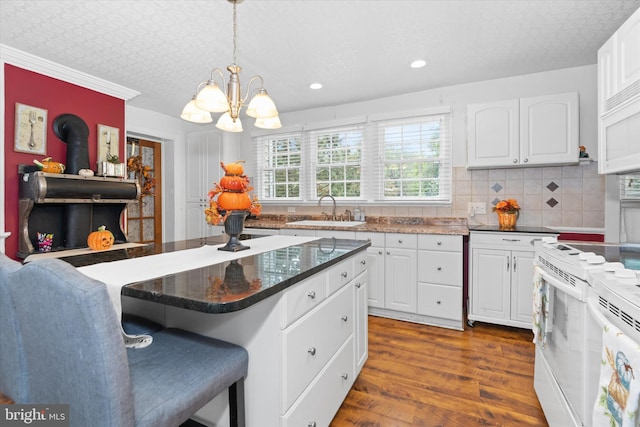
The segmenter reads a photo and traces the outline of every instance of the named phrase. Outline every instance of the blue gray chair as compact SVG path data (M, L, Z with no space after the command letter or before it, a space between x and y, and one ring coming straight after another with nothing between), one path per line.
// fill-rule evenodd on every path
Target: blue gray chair
M177 329L164 329L153 334L153 343L144 349L125 349L120 326L110 301L105 284L87 277L68 264L58 260L52 259L32 262L6 275L23 347L27 382L27 400L17 399L16 403L70 404L69 418L72 426L102 426L107 427L130 426L178 426L225 389L229 392L231 426L244 426L244 378L247 374L248 354L243 347Z

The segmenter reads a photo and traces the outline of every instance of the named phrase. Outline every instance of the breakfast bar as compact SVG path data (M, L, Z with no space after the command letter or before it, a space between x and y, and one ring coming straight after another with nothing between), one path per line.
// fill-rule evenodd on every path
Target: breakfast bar
M162 256L162 264L143 272L150 279L130 282L121 288L123 312L141 315L169 327L176 327L241 345L249 351L249 369L245 384L246 425L286 426L291 425L328 425L354 382L367 357L366 248L371 245L369 241L289 236L269 236L242 241L253 249L232 253L219 252L216 246L223 246L226 236L162 244L159 248L150 245L61 258L82 270L102 264L116 277L121 266ZM208 425L227 426L227 396L222 394L204 407L192 418ZM180 257L186 253L195 254L203 251L211 255L211 262L197 268L188 268L193 256L185 264ZM163 274L173 258L175 264L176 274ZM139 277L141 268L137 268L132 277ZM264 251L270 244L277 248ZM110 277L104 277L109 286Z

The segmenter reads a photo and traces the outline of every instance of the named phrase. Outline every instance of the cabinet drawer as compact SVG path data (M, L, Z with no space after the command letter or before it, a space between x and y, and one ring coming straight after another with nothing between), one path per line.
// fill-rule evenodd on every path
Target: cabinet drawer
M557 236L557 234L546 234L542 233L538 234L527 234L511 232L501 232L485 233L471 232L470 237L470 244L475 245L499 245L509 249L517 248L520 250L527 250L534 251L533 242L540 240L544 237L549 236Z
M281 228L279 234L283 235L304 236L314 236L316 235L315 230L309 229L295 229Z
M418 249L425 250L447 251L456 252L462 252L463 248L462 240L462 236L456 235L434 235L422 234L418 236Z
M447 285L462 286L463 264L462 257L462 253L427 251L418 251L418 271L417 276L419 282L424 282Z
M362 251L358 253L353 257L354 269L353 277L357 276L361 273L367 269L367 260L368 256L366 251Z
M326 279L327 291L327 295L330 295L342 287L351 280L354 278L354 266L352 258L347 260L343 261L327 270Z
M462 315L463 296L461 287L457 287L442 285L418 283L418 303L417 312L419 314L454 320L462 320Z
M356 240L367 240L371 241L371 246L381 247L385 247L385 233L365 232L356 232Z
M351 387L354 381L354 353L353 338L349 338L327 367L287 413L282 416L282 427L328 426L335 415Z
M299 284L293 286L284 293L283 300L283 308L282 327L283 329L292 323L300 317L311 310L325 300L327 287L325 274L319 274L313 276Z
M353 332L354 287L349 286L344 288L328 299L316 309L300 319L283 332L283 354L282 365L283 379L282 383L283 389L282 407L281 414L285 412L317 375L345 341Z
M396 248L417 249L417 234L389 233L385 233L385 247L390 248Z

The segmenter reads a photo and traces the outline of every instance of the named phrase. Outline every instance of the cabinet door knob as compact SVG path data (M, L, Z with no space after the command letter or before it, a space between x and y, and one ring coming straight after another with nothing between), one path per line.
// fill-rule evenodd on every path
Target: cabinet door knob
M513 162L514 164L518 162L518 160L517 159L513 159Z
M379 255L382 255L383 253L382 249L381 251L380 249L378 252Z
M442 267L437 267L437 270L440 271L442 270Z
M345 315L341 317L341 321L342 320L345 322L349 321L348 320L348 316L346 315Z
M348 273L346 272L342 272L341 275L344 279L345 278L348 276Z
M357 283L356 284L356 288L360 288L361 287L361 283L359 282Z
M311 291L308 293L308 297L312 299L315 299L316 295L315 291Z
M522 161L525 163L529 162L528 161L528 158L526 158Z
M346 380L348 379L348 373L343 373L342 376L343 379Z
M316 349L315 347L311 347L308 349L308 353L312 355L313 357L316 353Z
M398 243L402 244L403 243L402 239L398 239Z
M390 251L386 251L386 254L389 255L390 255Z
M441 246L442 244L441 240L440 242L439 240L437 243L438 246Z
M366 260L362 259L364 260L360 260L362 261L360 262L362 265L366 265Z
M441 300L437 300L437 304L440 305L441 304Z

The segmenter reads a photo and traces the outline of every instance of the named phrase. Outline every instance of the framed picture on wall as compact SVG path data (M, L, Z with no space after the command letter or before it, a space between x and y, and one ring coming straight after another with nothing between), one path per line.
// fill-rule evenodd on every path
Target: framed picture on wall
M46 155L47 118L48 111L44 109L19 103L16 103L15 114L16 119L15 128L15 138L14 151L42 155Z
M119 158L119 129L114 127L98 124L98 144L97 157L98 163L102 162L121 163L122 160L115 161L116 158Z

